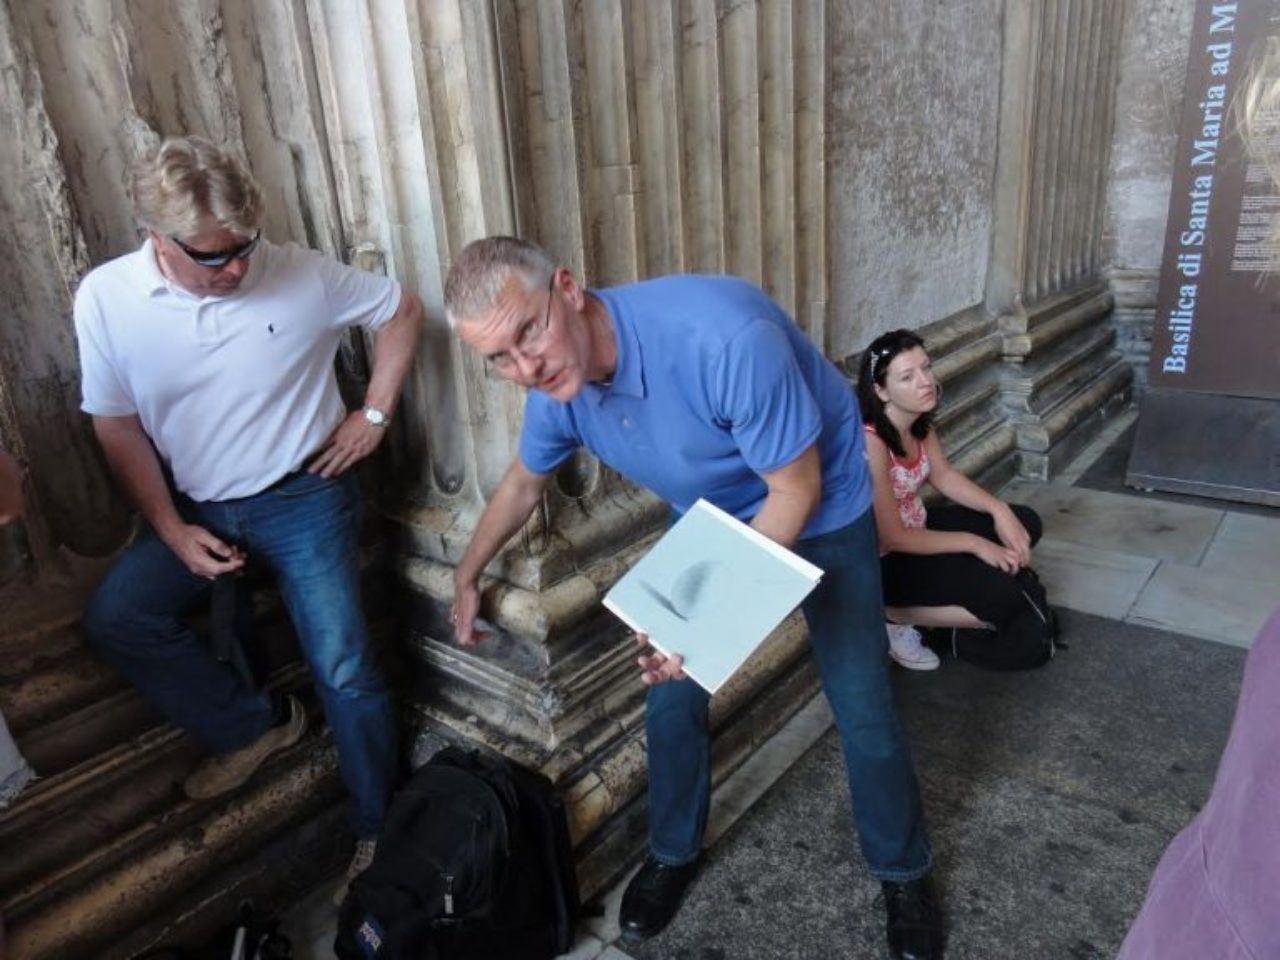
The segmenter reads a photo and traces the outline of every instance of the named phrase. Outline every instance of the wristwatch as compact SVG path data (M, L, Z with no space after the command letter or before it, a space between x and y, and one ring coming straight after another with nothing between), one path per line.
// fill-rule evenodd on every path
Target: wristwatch
M386 427L390 419L389 415L382 410L376 407L366 405L363 409L364 418L371 424L380 427Z

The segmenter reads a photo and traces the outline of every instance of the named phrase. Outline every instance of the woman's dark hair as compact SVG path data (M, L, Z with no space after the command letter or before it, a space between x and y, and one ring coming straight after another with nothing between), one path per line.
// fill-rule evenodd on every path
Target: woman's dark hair
M910 330L898 329L881 335L874 340L861 355L856 391L863 421L873 426L877 434L896 456L905 457L906 453L897 429L885 414L885 403L875 394L874 385L884 386L889 365L898 354L918 347L924 348L924 341ZM932 410L917 417L910 427L911 436L922 441L932 428Z

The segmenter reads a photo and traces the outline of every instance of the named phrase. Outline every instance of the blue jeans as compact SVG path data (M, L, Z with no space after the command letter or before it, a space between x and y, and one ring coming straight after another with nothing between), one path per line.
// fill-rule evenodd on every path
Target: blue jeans
M355 803L353 828L361 838L376 837L398 771L396 729L387 688L371 654L361 607L357 542L360 498L354 475L331 479L299 473L257 495L219 502L196 502L176 495L176 507L187 522L203 526L273 572L307 660L334 737L342 777ZM274 715L268 695L248 689L233 669L215 658L208 647L179 617L209 593L210 581L194 574L149 530L118 559L98 588L84 615L85 634L94 651L135 685L152 704L210 751L222 753L247 745L270 727Z
M825 571L822 580L802 605L812 649L841 739L853 811L863 855L876 879L903 882L924 876L931 867L931 853L911 757L897 717L890 684L875 528L870 509L847 527L797 542L793 550ZM648 690L645 719L648 745L650 850L657 861L674 865L690 862L699 855L710 797L710 738L707 720L708 694L691 679L660 684Z

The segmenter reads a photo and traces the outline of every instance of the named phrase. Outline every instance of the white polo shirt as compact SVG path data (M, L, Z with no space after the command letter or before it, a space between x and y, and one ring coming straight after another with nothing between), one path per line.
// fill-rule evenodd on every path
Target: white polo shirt
M261 241L239 288L229 297L197 297L170 283L159 270L150 239L138 250L97 267L84 278L75 297L74 313L82 370L83 410L91 415L120 416L136 414L170 470L179 490L198 501L231 499L255 494L299 467L317 450L346 415L333 367L344 328L358 323L374 331L388 321L400 303L400 287L395 281L353 268L291 243L281 246Z

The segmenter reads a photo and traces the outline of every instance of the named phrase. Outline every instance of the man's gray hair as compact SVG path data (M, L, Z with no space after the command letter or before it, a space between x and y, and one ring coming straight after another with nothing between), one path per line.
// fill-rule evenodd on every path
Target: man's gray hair
M512 274L519 276L528 289L547 285L557 264L544 249L528 241L510 236L492 236L469 243L454 260L447 277L444 290L446 315L451 327L479 317L493 308Z
M246 167L238 158L202 137L169 138L138 161L133 172L133 197L135 218L142 227L167 236L189 237L199 232L202 218L209 216L225 229L247 237L257 232L262 203L260 190Z

